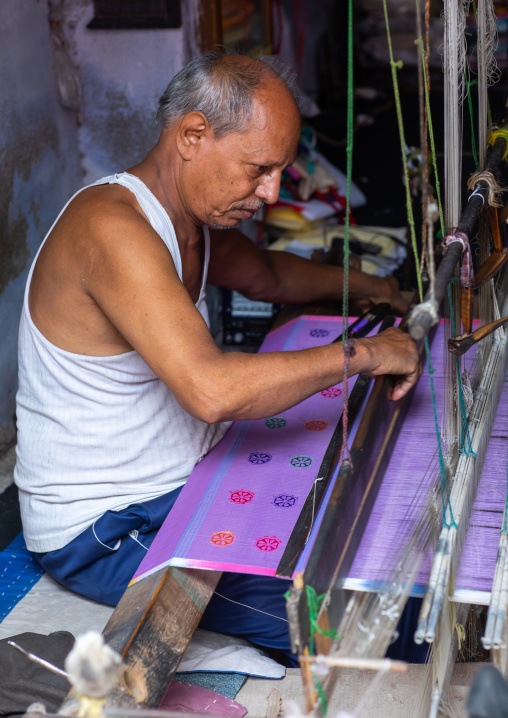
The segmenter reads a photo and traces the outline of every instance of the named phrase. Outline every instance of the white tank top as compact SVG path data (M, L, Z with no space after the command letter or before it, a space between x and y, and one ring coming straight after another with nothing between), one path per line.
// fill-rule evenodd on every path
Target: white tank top
M119 355L99 357L71 353L56 346L46 339L31 320L28 301L29 289L39 249L28 275L20 326L19 343L19 388L17 394L18 441L15 480L18 487L25 540L29 551L44 552L59 549L78 535L107 510L116 510L157 497L184 484L196 463L222 438L230 424L222 423L209 425L191 416L178 403L170 391L134 350ZM126 172L101 179L94 184L119 184L132 191L152 226L167 246L182 281L182 264L174 227L165 210L140 179ZM208 324L205 290L210 248L208 229L204 227L205 257L201 290L196 306ZM42 246L75 194L64 208L46 236Z

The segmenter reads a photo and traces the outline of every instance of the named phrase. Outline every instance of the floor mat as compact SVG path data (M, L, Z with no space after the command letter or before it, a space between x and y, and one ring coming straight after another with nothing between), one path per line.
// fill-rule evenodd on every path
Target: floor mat
M44 572L30 552L26 548L22 533L19 533L17 537L11 542L7 548L0 552L0 623L9 614L16 605L40 579Z

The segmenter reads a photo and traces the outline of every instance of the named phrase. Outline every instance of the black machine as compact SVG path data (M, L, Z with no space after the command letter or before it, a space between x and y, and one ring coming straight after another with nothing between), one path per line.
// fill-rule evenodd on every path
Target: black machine
M259 346L270 329L280 309L280 305L258 301L253 301L234 291L223 289L222 304L223 332L223 341L224 345L248 346Z

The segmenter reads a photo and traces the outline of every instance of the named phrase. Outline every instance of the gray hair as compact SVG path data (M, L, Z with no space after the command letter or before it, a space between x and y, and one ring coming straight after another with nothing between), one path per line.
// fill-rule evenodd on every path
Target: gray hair
M268 57L252 58L222 51L210 51L192 61L173 78L160 99L156 119L165 127L170 127L180 118L193 111L201 111L208 121L217 139L231 132L242 132L251 115L252 101L258 87L268 78L278 78L288 89L300 111L300 97L295 74L289 66L278 60Z

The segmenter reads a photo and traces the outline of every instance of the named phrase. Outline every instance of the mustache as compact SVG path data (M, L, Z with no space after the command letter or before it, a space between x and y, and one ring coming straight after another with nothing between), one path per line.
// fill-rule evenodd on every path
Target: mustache
M232 210L244 210L256 212L260 210L265 204L264 200L259 202L254 205L250 204L245 204L239 205L232 207Z

